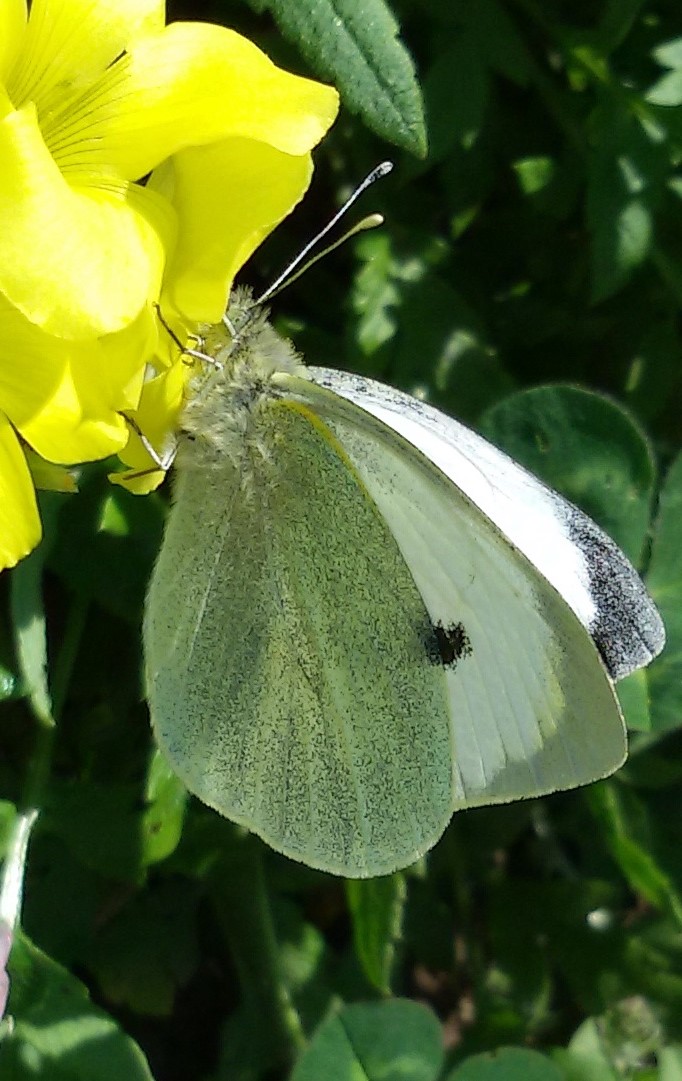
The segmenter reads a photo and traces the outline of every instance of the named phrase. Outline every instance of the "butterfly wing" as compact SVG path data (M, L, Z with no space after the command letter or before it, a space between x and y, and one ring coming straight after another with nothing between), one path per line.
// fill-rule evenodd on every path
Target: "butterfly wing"
M324 385L293 377L283 381L288 393L300 394L332 428L389 527L409 567L433 623L460 630L469 647L457 664L444 666L453 750L453 809L538 795L587 783L609 774L622 763L626 750L624 726L611 681L596 645L579 617L558 588L504 530L504 514L493 519L459 485L458 465L446 456L458 436L439 432L434 424L412 442L379 418L382 394L392 402L392 392L382 387L369 402L355 377L312 369L313 378ZM476 474L475 488L492 490L500 481L489 471ZM516 510L521 517L534 502L528 493ZM567 581L583 584L579 569L571 569ZM534 523L544 522L543 513L536 509ZM402 403L415 414L412 398ZM564 537L567 555L576 555ZM395 414L385 406L391 425ZM477 467L466 457L470 473Z
M388 873L415 860L439 838L452 812L451 749L445 676L427 610L393 538L344 453L327 428L306 409L282 401L264 408L239 468L227 464L195 474L180 463L176 498L149 593L144 629L150 709L158 741L191 792L228 817L255 831L276 849L316 867L353 877Z
M316 383L357 406L399 434L437 466L486 516L562 595L596 643L611 677L616 680L649 663L664 647L665 632L660 616L632 565L615 543L582 511L547 486L481 436L427 404L381 383L348 373L320 368L308 369Z

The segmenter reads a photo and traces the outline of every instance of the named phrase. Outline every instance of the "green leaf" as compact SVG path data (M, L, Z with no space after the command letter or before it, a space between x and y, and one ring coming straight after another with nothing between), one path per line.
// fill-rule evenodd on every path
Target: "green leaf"
M633 112L619 103L606 98L593 116L592 149L589 161L587 205L587 223L592 235L592 293L594 301L602 301L623 286L635 269L641 266L650 251L653 233L653 217L669 167L665 147Z
M481 428L485 435L553 487L558 489L599 523L624 550L636 565L640 562L649 529L654 477L654 463L651 450L643 434L627 411L613 401L595 393L569 386L557 385L534 388L509 397L486 412L481 419Z
M660 78L649 90L646 95L646 99L650 104L668 107L674 107L682 104L682 37L678 37L658 46L653 50L652 55L661 66L670 69L667 73Z
M649 817L646 804L632 792L616 782L609 780L590 786L584 794L613 856L634 892L640 895L653 905L670 915L682 926L682 901L669 874L661 865L654 850L654 829Z
M658 1054L659 1076L659 1081L682 1081L682 1046L679 1045L662 1048Z
M651 692L652 725L657 732L681 727L682 721L682 605L679 600L682 587L682 455L675 460L668 473L660 495L658 517L656 521L647 583L662 615L668 638L663 652L648 669Z
M105 783L88 780L68 782L53 778L45 814L45 826L61 837L84 865L106 876L134 882L141 880L147 867L166 857L176 846L182 831L186 793L183 785L165 766L154 758L146 795L133 783Z
M462 5L459 10L463 21L478 43L479 48L489 67L519 86L525 87L530 79L533 63L526 45L506 7L495 0L476 0L475 4Z
M660 78L647 92L646 99L650 104L666 107L676 107L682 104L682 69L677 69L669 72Z
M535 195L544 191L556 175L556 162L552 157L545 155L540 155L519 159L512 164L522 192L527 196Z
M311 0L247 0L256 12L270 11L285 37L296 44L315 72L323 78L332 80L338 87L348 108L361 116L369 128L383 138L419 157L425 157L427 145L423 104L411 57L398 37L398 23L383 0Z
M16 650L24 693L28 698L35 716L49 725L53 724L51 698L48 683L47 633L42 591L43 567L47 551L40 545L36 550L19 563L10 573L11 608Z
M188 794L186 788L169 766L159 751L155 750L152 755L149 767L145 797L145 808L142 826L143 834L143 862L148 866L166 859L176 848L182 834Z
M431 397L439 407L455 412L466 420L477 418L484 407L512 389L513 384L502 368L477 314L461 294L435 274L429 274L406 290L399 316L399 331L390 373L391 379L411 392L421 395L426 391L425 378L430 371Z
M115 914L99 932L86 960L108 1001L148 1016L163 1017L172 1014L175 995L179 987L187 982L196 965L197 898L193 883L170 880L155 883L152 891L134 897Z
M652 51L652 56L660 65L671 69L682 68L682 36L664 42Z
M434 163L445 158L453 146L458 145L467 150L476 142L482 127L489 90L489 77L474 36L464 31L447 49L438 56L428 72L424 84L424 92L428 125L429 163Z
M395 874L372 879L346 880L346 892L353 928L353 934L356 952L368 980L380 991L386 994L390 992L391 972L396 950L396 944L400 936L403 911L407 893L404 875Z
M580 1026L570 1041L567 1052L561 1052L555 1056L565 1070L569 1081L617 1081L625 1077L640 1077L639 1071L661 1044L662 1030L650 1003L642 995L633 995L613 1004L602 1017L589 1019Z
M9 1012L15 1017L14 1031L0 1045L0 1074L9 1081L121 1081L154 1081L143 1053L109 1016L93 1005L83 984L43 953L23 935L15 940L9 962L10 984Z
M382 1003L358 1004L346 1007L322 1024L292 1072L291 1081L410 1081L435 1081L443 1061L440 1027L434 1015L426 1008L408 1000L394 999Z
M467 1059L446 1077L446 1081L564 1081L564 1075L549 1058L535 1051L511 1047L499 1049L493 1052L476 1055Z
M139 623L146 588L161 540L165 505L158 495L135 496L120 487L112 486L106 478L107 464L98 463L87 467L77 498L69 500L59 517L58 529L48 564L76 594L93 600L110 612L130 622Z

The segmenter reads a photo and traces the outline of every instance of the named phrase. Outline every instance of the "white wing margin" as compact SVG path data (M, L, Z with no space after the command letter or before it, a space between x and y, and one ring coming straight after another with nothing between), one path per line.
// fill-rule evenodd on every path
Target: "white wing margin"
M565 600L593 639L612 679L618 680L650 662L662 649L666 638L663 624L635 569L615 543L584 513L476 433L427 404L373 380L341 371L312 367L307 370L315 384L354 404L398 434L438 467L444 475L466 495L543 576Z

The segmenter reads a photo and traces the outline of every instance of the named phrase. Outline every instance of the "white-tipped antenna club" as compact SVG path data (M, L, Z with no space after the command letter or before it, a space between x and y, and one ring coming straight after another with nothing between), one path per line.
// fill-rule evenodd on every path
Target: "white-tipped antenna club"
M294 259L278 276L264 292L254 302L259 305L267 301L298 278L321 258L333 251L350 238L360 232L380 225L384 219L380 214L372 214L367 216L335 242L304 263L311 250L329 233L368 187L392 171L394 163L385 161L375 167L354 190L334 216L303 248Z

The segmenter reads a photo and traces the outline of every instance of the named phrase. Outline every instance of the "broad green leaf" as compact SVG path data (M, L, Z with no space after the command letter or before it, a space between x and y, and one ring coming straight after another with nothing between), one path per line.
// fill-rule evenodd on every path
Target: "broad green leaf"
M640 562L649 528L654 479L653 456L645 437L628 412L611 400L595 393L568 386L557 385L536 388L513 395L486 412L480 422L485 435L553 487L559 490L597 521L624 550L636 565Z
M647 583L662 615L666 628L667 640L665 649L649 668L649 679L651 690L652 723L655 731L678 728L682 722L682 604L680 599L682 592L682 455L673 462L667 475L660 495L658 516L655 526Z
M290 1081L409 1081L436 1081L443 1061L440 1027L434 1014L424 1007L405 999L393 999L385 1002L349 1005L322 1024L294 1068Z
M399 37L398 25L390 9L383 0L365 0L360 4L355 0L247 0L257 12L270 11L285 36L296 44L317 74L334 82L341 92L344 102L352 112L359 113L369 128L382 137L421 158L427 150L423 104L411 57Z
M469 1057L446 1077L446 1081L565 1081L563 1074L549 1058L535 1051L510 1047Z
M370 879L346 881L346 894L353 927L353 935L356 953L368 979L380 992L388 994L391 988L391 972L397 944L401 931L403 910L406 898L406 885L404 875L397 873L392 875Z
M14 1031L0 1044L0 1076L13 1081L123 1081L153 1081L149 1067L141 1050L106 1013L94 1006L84 985L24 937L20 935L15 941L9 962L10 984L9 1011L15 1018Z

